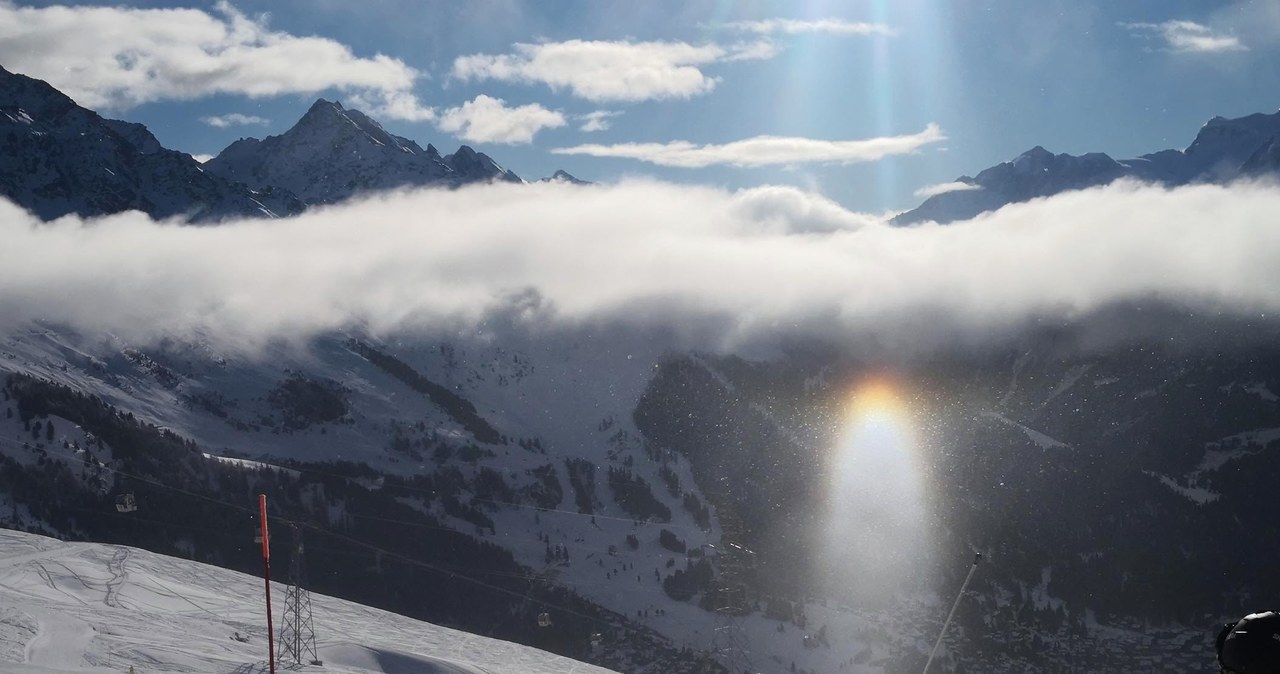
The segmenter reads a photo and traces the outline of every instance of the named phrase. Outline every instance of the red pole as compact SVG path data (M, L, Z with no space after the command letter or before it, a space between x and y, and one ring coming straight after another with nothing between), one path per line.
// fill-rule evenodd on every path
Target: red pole
M269 659L270 674L275 674L274 643L271 602L269 547L269 540L266 510L266 494L259 494L259 505L261 524L262 552L264 564L264 572L266 603L268 635Z

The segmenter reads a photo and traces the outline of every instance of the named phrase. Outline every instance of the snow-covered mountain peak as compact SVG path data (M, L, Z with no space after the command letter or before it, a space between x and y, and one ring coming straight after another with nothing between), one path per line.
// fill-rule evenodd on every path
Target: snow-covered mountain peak
M42 80L28 77L8 71L0 66L0 110L22 110L31 118L48 120L78 109L73 100Z
M490 158L465 146L445 158L430 144L425 150L414 141L389 133L381 124L358 110L347 109L337 102L318 99L294 126L282 134L260 140L240 139L204 165L207 170L231 180L241 181L256 188L279 187L297 194L308 203L331 203L343 200L359 192L438 184L451 187L470 182L496 180L520 181L519 177L504 169Z
M566 183L580 185L585 185L592 184L588 181L582 180L562 169L558 169L550 176L539 180L538 182L545 182Z
M308 110L295 126L283 135L287 138L301 137L309 139L314 136L329 137L335 142L354 141L385 147L395 148L407 153L419 153L423 151L412 141L390 134L376 121L357 110L344 108L341 103L319 98Z
M1227 119L1219 116L1211 119L1201 128L1194 141L1183 152L1190 157L1211 157L1217 161L1233 162L1238 166L1263 144L1280 134L1280 112L1269 114L1257 113L1235 119Z
M1184 150L1166 149L1136 158L1118 161L1103 153L1088 153L1081 155L1053 154L1041 146L1036 146L1011 160L983 170L976 178L960 177L958 181L975 184L983 189L946 192L929 197L918 207L894 217L895 224L908 224L930 220L944 223L969 218L1004 205L1075 189L1104 185L1124 176L1173 186L1195 181L1227 181L1243 174L1253 175L1278 170L1276 162L1267 162L1266 146L1280 135L1280 112L1269 114L1258 113L1235 119L1216 116L1204 124L1193 142Z
M1023 153L1013 160L1014 166L1023 169L1042 166L1052 160L1054 155L1042 146L1038 145Z
M245 187L204 172L188 154L165 149L143 125L101 118L96 112L78 106L71 99L43 81L0 69L0 141L7 149L0 157L0 194L45 220L73 213L88 217L136 209L158 218L183 217L194 222L233 218L294 213L299 204L286 195L265 200Z

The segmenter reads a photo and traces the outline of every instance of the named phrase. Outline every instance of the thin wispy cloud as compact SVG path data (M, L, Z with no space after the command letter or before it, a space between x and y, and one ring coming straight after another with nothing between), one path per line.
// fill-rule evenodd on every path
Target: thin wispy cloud
M955 181L924 186L918 189L913 193L916 198L927 198L941 194L958 191L968 191L981 189L981 186L973 183Z
M79 6L20 7L0 2L0 61L8 68L45 80L86 107L121 110L153 101L196 99L223 93L259 98L291 94L312 94L333 88L364 99L372 112L401 120L429 119L433 113L419 102L412 88L419 73L398 59L379 54L368 57L356 56L348 46L328 38L295 35L270 29L264 17L248 17L221 0L212 13L197 9L140 9L127 7Z
M83 222L72 216L44 224L0 200L0 269L0 330L42 321L138 340L191 335L251 345L354 327L379 331L480 321L519 302L521 319L550 325L609 320L672 326L709 325L725 340L804 327L837 336L856 330L919 331L919 316L938 330L989 331L1044 317L1071 318L1118 303L1159 298L1186 306L1250 315L1280 311L1280 231L1273 220L1280 209L1280 188L1257 184L1197 185L1172 189L1126 182L1013 205L967 222L900 229L795 188L771 187L736 192L636 180L616 185L494 185L390 194L275 221L250 220L209 227L184 227L154 222L136 212Z
M856 140L825 140L797 137L760 136L723 144L698 145L687 141L656 143L587 144L550 150L554 154L625 158L639 160L658 165L687 168L700 168L715 165L751 167L813 163L853 163L877 160L887 156L911 153L928 144L944 140L946 136L936 124L931 124L916 134Z
M565 116L560 112L547 109L535 103L509 108L503 100L482 94L458 107L450 108L442 112L436 124L440 129L470 142L513 144L526 144L531 142L536 134L543 129L563 127L568 123Z
M258 116L246 115L239 113L230 113L225 115L201 117L201 121L210 126L217 128L227 128L233 126L256 125L264 125L269 123L269 120Z
M1120 26L1129 30L1136 36L1146 39L1155 39L1163 42L1166 49L1176 52L1213 53L1248 50L1246 46L1235 36L1215 32L1208 27L1192 21L1182 20L1172 20L1159 23L1119 23Z
M530 84L544 84L555 90L567 90L576 97L595 102L635 102L648 100L685 99L707 93L715 87L717 79L703 72L702 68L713 63L768 58L776 53L771 46L755 43L727 46L713 44L695 45L682 42L654 42L569 40L536 44L515 44L510 54L477 54L459 57L454 61L451 76L464 81L492 80Z
M598 110L577 117L583 123L579 126L579 130L585 132L594 132L603 131L611 128L612 123L612 119L623 114L622 111Z
M889 26L884 24L861 22L854 22L838 19L801 20L776 18L762 20L730 22L724 26L729 29L765 35L774 35L778 34L791 35L810 33L824 33L838 35L875 35L892 36L897 33Z

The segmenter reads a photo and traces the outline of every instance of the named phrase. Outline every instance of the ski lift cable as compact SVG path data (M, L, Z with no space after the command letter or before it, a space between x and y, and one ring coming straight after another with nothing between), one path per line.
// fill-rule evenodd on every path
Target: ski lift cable
M956 611L968 585L978 567L981 557L981 553L975 553L974 560L955 600L945 620L924 667L922 674L927 674L928 670L945 635L948 627Z

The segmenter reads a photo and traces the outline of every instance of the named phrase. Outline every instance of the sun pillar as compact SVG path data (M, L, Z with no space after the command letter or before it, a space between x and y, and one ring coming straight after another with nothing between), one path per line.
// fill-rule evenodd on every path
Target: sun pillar
M830 454L826 500L827 516L824 543L823 569L833 591L852 600L878 603L890 599L908 585L919 581L928 568L929 556L923 471L920 466L919 414L899 383L883 377L859 383L849 396L843 427Z

